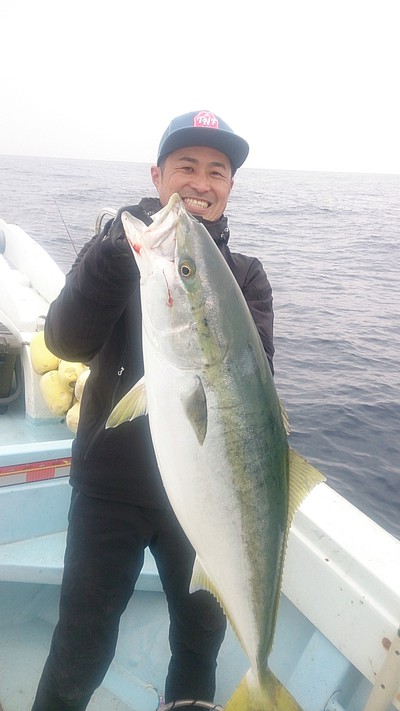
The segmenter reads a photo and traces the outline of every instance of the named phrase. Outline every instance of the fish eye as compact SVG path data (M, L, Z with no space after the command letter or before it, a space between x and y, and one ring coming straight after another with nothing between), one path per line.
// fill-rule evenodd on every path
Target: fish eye
M194 275L196 271L195 265L190 259L186 258L187 259L182 260L180 264L179 265L179 272L182 277L187 278L188 278Z

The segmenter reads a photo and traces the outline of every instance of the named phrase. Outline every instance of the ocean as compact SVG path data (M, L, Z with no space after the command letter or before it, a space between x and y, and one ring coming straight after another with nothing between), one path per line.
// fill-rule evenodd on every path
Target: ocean
M275 382L291 422L290 444L324 473L330 486L400 540L400 283L400 175L385 175L242 169L238 172L227 210L231 230L230 249L260 257L273 287L275 318ZM155 195L148 165L134 163L0 156L0 218L19 224L46 249L66 273L79 250L92 235L95 219L102 208L134 204L143 196Z

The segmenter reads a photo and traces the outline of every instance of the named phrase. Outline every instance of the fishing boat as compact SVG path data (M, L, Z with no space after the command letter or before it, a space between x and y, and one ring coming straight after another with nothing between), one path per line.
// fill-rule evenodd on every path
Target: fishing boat
M43 326L50 302L55 298L64 284L64 275L47 253L18 226L0 220L0 673L0 703L5 711L26 711L30 708L57 619L70 493L69 472L72 435L63 417L52 415L44 403L39 386L40 376L33 371L30 356L30 341ZM289 537L274 644L270 664L272 670L305 711L400 711L400 542L324 483L314 489L296 513ZM94 695L88 709L95 711L154 711L163 706L163 687L169 656L167 607L154 561L148 554L134 594L122 618L116 654L102 685ZM219 658L216 699L222 709L249 666L233 633L229 628Z

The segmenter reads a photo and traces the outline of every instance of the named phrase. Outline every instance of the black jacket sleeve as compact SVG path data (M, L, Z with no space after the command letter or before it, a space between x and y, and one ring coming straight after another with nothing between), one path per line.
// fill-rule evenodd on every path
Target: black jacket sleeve
M108 223L101 234L94 237L81 251L67 276L65 285L57 299L51 304L45 323L45 338L48 348L59 357L68 360L88 363L100 350L111 334L114 326L122 313L133 290L139 281L139 271L124 233L120 217L123 210L128 210L143 220L144 218L139 208L121 208L114 221Z
M254 258L251 262L242 287L242 290L254 320L262 342L270 367L272 373L274 373L273 358L275 350L273 343L273 323L274 319L273 308L272 288L262 265L258 259Z
M274 321L272 289L266 273L259 259L230 251L225 244L221 250L233 273L242 291L257 328L269 363L272 374L274 373L273 358L275 350L273 343L273 325Z

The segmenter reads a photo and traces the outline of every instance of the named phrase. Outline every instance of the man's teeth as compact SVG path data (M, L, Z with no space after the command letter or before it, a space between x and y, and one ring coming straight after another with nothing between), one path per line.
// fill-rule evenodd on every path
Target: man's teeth
M203 208L207 208L208 206L208 202L206 201L193 198L185 198L184 201L186 205L189 205L194 207Z

